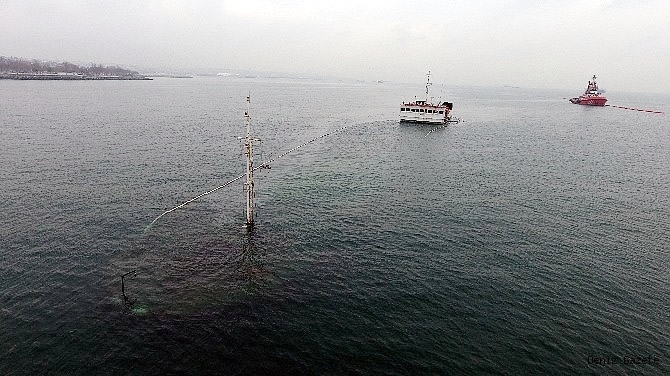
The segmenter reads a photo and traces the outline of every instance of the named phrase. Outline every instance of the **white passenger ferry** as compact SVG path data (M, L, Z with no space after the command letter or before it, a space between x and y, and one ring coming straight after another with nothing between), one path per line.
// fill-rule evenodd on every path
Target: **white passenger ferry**
M444 124L452 122L458 122L458 120L451 120L451 111L453 108L453 103L447 102L445 101L441 103L432 103L432 99L429 95L429 88L432 84L430 81L430 70L427 75L426 92L426 100L416 100L412 102L403 102L400 109L400 122L432 124Z

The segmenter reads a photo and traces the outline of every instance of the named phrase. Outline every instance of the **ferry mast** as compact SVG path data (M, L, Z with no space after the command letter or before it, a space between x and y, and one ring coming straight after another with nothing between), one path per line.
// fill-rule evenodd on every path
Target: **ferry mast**
M246 195L246 225L248 229L254 226L254 209L255 205L254 201L255 197L253 175L253 140L251 136L250 112L250 95L246 96L247 108L245 113L246 127L245 148L245 152L247 159L247 165L245 189Z
M428 71L427 75L426 92L426 103L430 103L429 98L429 88L432 84L430 81L430 71Z

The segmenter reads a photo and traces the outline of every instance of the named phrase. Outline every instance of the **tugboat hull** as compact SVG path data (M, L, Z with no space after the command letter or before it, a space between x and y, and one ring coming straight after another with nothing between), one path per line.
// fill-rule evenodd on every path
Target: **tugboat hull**
M587 97L571 98L570 101L571 102L575 104L585 105L592 106L605 106L606 101L607 103L607 98L601 96L599 97Z

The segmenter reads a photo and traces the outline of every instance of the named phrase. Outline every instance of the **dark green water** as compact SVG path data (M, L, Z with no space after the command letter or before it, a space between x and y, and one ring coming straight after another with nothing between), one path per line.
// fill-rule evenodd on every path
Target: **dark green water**
M431 128L397 124L398 104L422 92L421 86L200 78L133 82L0 82L0 190L3 204L0 231L0 375L183 374L670 374L670 128L666 115L572 105L566 100L573 92L504 88L442 88L465 122L426 134ZM346 129L298 150L257 173L257 227L250 235L243 228L244 195L241 181L169 214L147 229L147 225L160 213L243 173L244 98L250 91L252 99L252 125L261 142L256 160L267 160L309 140L347 125ZM607 92L612 104L670 111L670 96ZM130 305L123 304L120 275L136 270L125 282ZM629 357L653 358L651 364L623 364Z

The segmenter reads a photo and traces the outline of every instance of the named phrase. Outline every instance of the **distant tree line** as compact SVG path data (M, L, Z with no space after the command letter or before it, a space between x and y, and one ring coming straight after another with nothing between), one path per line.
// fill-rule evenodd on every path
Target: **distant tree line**
M138 72L114 66L105 66L98 64L93 64L89 66L81 66L67 62L40 61L35 59L30 60L21 58L0 56L0 72L33 73L79 73L91 76L107 75L122 76L139 76Z

